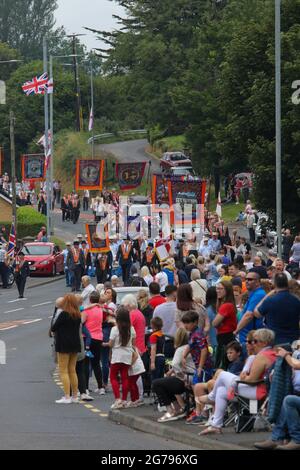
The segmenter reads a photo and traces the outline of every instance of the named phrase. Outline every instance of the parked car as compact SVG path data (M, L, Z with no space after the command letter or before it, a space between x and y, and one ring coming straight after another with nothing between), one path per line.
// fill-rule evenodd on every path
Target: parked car
M123 298L128 294L132 294L136 296L140 290L145 290L148 292L149 292L149 288L148 287L131 286L127 287L118 287L114 288L117 294L117 299L116 303L118 307L121 303Z
M57 273L64 274L64 257L59 246L57 246L53 243L45 242L33 242L31 243L26 243L22 250L25 255L25 260L29 262L30 270L32 275L41 275L56 276Z
M171 168L171 167L188 166L192 166L192 162L191 161L184 153L180 152L167 152L163 154L160 165L162 170L167 170Z
M192 166L185 166L183 167L172 167L166 172L168 176L178 176L189 177L187 176L195 177L196 175L194 170Z

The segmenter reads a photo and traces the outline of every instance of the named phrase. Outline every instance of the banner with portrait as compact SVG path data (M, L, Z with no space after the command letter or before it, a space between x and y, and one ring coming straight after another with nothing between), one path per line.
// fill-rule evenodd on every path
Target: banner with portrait
M77 159L76 162L76 190L95 190L102 191L103 187L104 170L105 162L104 160L97 160L81 159Z
M46 173L45 158L44 154L31 154L27 155L22 155L22 181L29 181L40 182L45 181L46 177Z
M171 177L168 182L171 205L171 212L172 216L171 219L173 224L179 223L182 224L182 220L187 225L204 224L204 209L206 186L206 181L199 178L181 177Z
M152 181L152 206L164 206L159 208L159 212L170 211L170 207L172 203L169 191L169 179L164 176L160 174L154 174ZM158 212L158 207L153 207L152 210Z
M101 253L110 251L110 246L108 230L108 226L105 226L102 233L97 229L98 225L96 224L86 224L86 232L88 240L89 247L89 251L92 253Z
M116 163L116 177L118 181L121 190L127 190L134 189L140 186L144 175L145 169L147 162L142 162L138 163Z

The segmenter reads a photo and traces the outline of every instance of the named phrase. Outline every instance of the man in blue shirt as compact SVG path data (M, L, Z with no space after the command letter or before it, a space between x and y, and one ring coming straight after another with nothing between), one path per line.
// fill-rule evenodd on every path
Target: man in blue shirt
M242 316L240 321L234 334L239 334L239 339L241 344L245 344L247 336L249 331L258 329L263 328L263 323L262 319L255 318L254 313L256 307L266 295L266 292L261 288L260 281L260 275L256 272L249 272L246 277L246 286L249 294L249 298L242 312Z
M217 253L221 250L222 247L221 242L218 238L218 235L215 231L212 235L212 238L210 239L208 244L211 249L212 252Z
M274 280L275 290L270 292L267 297L257 307L255 311L255 316L258 318L264 318L264 323L266 327L275 332L275 345L289 343L291 343L299 338L300 305L300 300L295 296L289 292L288 279L284 273L276 273Z

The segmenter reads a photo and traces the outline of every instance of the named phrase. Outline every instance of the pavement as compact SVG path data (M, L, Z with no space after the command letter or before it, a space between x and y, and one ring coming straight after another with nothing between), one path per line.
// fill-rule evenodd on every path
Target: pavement
M213 435L206 437L197 435L205 428L195 425L186 425L184 419L166 423L158 423L157 419L162 416L162 413L157 412L156 407L150 404L139 408L120 410L114 410L109 412L109 419L113 421L127 426L133 429L140 430L159 436L174 440L182 444L190 444L198 449L207 450L255 450L252 443L266 439L270 436L268 432L253 432L235 433L233 427L224 428L221 435Z

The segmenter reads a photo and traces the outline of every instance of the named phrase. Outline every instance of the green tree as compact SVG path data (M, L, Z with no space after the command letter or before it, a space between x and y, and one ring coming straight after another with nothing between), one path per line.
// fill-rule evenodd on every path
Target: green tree
M57 8L57 0L0 0L0 41L6 43L13 48L19 50L22 56L35 59L42 58L42 49L41 47L44 36L52 37L61 35L62 29L55 30L55 22L54 13Z

